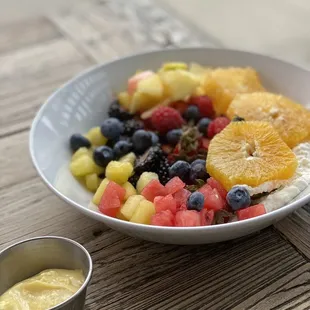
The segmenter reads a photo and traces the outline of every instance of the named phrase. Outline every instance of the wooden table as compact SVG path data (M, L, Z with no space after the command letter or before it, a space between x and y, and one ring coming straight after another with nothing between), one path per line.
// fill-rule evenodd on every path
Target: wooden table
M150 243L128 237L107 228L102 224L87 218L59 199L42 184L31 164L28 149L28 131L34 115L46 97L69 78L91 65L140 50L173 46L191 46L196 45L215 46L217 42L192 28L155 5L151 0L114 0L112 1L93 1L79 7L47 17L43 16L15 24L7 25L0 29L0 155L0 194L1 198L0 237L0 250L15 242L26 238L43 235L58 235L71 238L83 244L91 253L94 263L94 275L88 294L86 309L188 309L310 309L310 248L309 244L310 228L310 207L305 207L276 225L246 238L213 245L197 246L175 246Z

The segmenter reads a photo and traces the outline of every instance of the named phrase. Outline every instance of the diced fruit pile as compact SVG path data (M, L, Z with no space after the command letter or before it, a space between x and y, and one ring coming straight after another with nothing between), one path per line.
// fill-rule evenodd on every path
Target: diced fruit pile
M93 202L103 214L136 223L164 226L202 226L218 224L251 218L266 213L264 206L251 197L245 185L254 187L269 181L287 179L294 175L297 163L294 153L289 149L310 136L309 126L299 126L300 118L304 119L310 115L301 106L284 97L265 92L256 72L253 68L222 68L214 69L202 67L196 64L174 63L166 63L157 72L147 71L138 72L129 78L127 90L118 94L117 99L110 104L108 116L100 126L92 128L85 134L73 134L70 138L70 146L73 153L70 165L71 172L86 188L94 193Z

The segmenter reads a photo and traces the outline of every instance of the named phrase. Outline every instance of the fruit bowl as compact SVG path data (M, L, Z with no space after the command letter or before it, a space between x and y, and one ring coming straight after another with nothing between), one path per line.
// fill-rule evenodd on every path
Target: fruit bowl
M33 163L38 173L45 183L55 194L81 212L90 217L99 221L116 230L134 237L156 242L175 244L203 244L224 241L244 236L264 228L275 223L310 201L310 187L308 187L292 201L283 207L271 212L251 219L223 224L197 227L163 227L140 224L125 221L102 214L90 203L92 196L71 174L69 168L71 153L68 147L68 141L71 135L77 132L87 132L91 127L100 126L107 115L108 106L115 94L126 88L128 77L141 68L156 70L163 63L170 61L191 63L195 62L206 66L219 67L228 67L232 66L241 67L251 66L257 70L265 87L270 91L280 93L297 101L306 106L310 97L310 91L308 87L310 73L296 66L269 57L246 52L219 49L197 48L185 48L150 52L127 57L105 64L99 65L83 73L67 83L49 97L36 116L33 122L30 133L30 151Z

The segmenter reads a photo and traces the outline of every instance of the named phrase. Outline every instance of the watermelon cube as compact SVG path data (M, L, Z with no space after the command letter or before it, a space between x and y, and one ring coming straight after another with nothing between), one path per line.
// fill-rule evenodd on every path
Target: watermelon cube
M243 220L252 218L265 214L266 212L265 208L263 204L258 204L242 209L241 209L236 212L238 219L239 220Z
M154 201L156 212L157 213L165 210L169 210L174 214L175 214L177 209L176 202L171 194L170 194L166 196L159 196L155 197Z
M211 177L207 180L207 184L210 185L211 188L216 189L217 189L218 192L222 198L226 201L227 191L225 189L218 181Z
M151 223L151 225L160 226L174 226L174 215L169 209L167 210L161 211L152 216Z
M188 198L191 194L191 192L189 190L181 188L180 190L173 194L173 196L176 202L177 206L177 210L185 210L188 208L186 207Z
M226 205L226 201L221 197L217 189L216 188L212 188L210 185L206 184L205 185L201 187L198 191L202 193L203 194L205 199L204 202L204 208L211 210L217 211L223 209L225 209Z
M155 197L158 196L165 196L167 193L166 187L162 185L157 179L154 179L146 185L142 191L141 194L142 195L148 200L152 202L153 202Z
M186 227L201 226L201 222L200 213L196 211L192 210L186 210L182 211L178 211L176 214L175 219L175 226L182 227Z
M101 198L99 205L99 211L106 215L113 217L117 217L116 216L119 210L124 199L125 195L126 192L124 188L112 181L110 181L106 187L106 188Z
M202 226L207 226L212 225L214 218L214 210L210 210L204 209L200 211L201 223Z
M173 194L182 189L185 187L185 183L178 177L174 177L166 183L165 187L167 191L169 194Z

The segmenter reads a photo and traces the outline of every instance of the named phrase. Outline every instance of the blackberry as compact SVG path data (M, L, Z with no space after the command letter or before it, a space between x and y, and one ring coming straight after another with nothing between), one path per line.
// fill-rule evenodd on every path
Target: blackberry
M137 159L135 167L135 172L140 174L146 171L151 172L156 172L156 169L158 169L158 166L161 160L164 155L163 152L159 146L154 146L149 148L146 152Z
M131 176L128 180L128 182L132 184L135 188L138 180L139 180L140 176L140 174L136 174L135 172L135 174Z
M142 121L133 119L129 119L131 120L127 120L124 124L124 134L128 136L132 136L134 133L136 131L144 128L144 125Z
M109 108L108 113L109 116L112 117L116 118L122 121L128 120L133 118L133 115L131 114L122 107L117 100L116 100L112 102Z
M169 168L170 166L167 158L165 157L160 161L159 166L157 171L154 171L158 174L160 182L164 185L170 180L169 173Z

